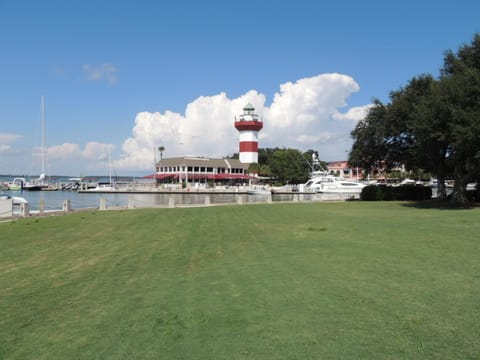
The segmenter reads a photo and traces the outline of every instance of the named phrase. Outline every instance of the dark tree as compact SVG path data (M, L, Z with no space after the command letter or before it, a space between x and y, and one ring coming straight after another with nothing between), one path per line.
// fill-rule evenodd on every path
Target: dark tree
M378 100L374 98L373 105L369 110L365 118L358 122L351 135L354 140L352 148L349 155L348 161L350 165L355 164L365 169L368 174L378 171L386 167L387 154L386 149L386 107Z
M454 167L454 188L451 200L456 203L467 203L466 192L466 183L475 181L478 185L480 169L480 34L476 34L470 45L463 45L455 55L452 51L447 51L445 55L441 78L444 101L448 104L450 115L449 133L451 137L451 150L449 155Z
M467 200L465 188L468 182L478 181L480 177L480 35L476 34L470 45L463 45L456 54L451 51L445 52L444 63L440 76L437 80L430 75L421 75L410 80L406 86L390 93L390 103L384 105L376 100L364 120L360 121L352 133L354 141L349 159L350 163L357 162L367 169L383 164L388 169L400 164L405 165L408 170L423 170L434 173L438 180L440 197L446 198L444 182L447 175L453 173L455 183L451 201L464 204Z
M429 75L422 75L411 80L406 87L391 93L391 101L387 110L387 121L388 125L387 138L387 148L388 158L404 165L409 170L415 170L422 169L435 174L438 180L439 186L438 193L441 198L446 198L446 193L444 183L447 166L447 157L449 156L450 142L449 130L450 114L442 95L442 84Z
M310 173L310 166L305 162L304 157L299 150L291 149L276 149L269 161L269 165L272 173L272 177L283 183L297 184L305 182L308 178Z
M306 182L309 177L311 169L311 158L312 154L315 154L318 160L318 153L312 149L302 154L299 150L280 148L262 148L258 149L258 164L250 164L249 171L258 173L261 176L270 177L277 181L286 183L295 184ZM238 152L229 157L238 159ZM322 166L326 167L325 163L320 161Z

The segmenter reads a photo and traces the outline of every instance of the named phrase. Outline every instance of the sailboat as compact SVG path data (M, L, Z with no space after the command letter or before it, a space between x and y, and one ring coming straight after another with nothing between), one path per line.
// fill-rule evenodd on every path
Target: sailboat
M38 179L34 179L33 181L29 182L23 182L22 187L23 190L32 191L38 191L48 187L45 180L45 159L46 155L45 144L45 107L44 96L42 96L41 106L42 132L41 156L41 173Z
M98 192L113 192L117 191L117 189L115 185L112 181L112 176L111 155L111 149L109 145L108 150L109 170L109 182L98 182L96 187L87 190L85 191Z

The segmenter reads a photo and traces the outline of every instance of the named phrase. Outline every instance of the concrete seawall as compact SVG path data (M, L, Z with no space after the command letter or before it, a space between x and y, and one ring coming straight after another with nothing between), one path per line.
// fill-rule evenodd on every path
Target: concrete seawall
M125 209L158 208L199 207L208 206L266 204L297 202L342 201L357 199L359 198L358 194L331 194L311 193L289 192L269 192L258 194L251 194L244 192L205 192L201 191L189 192L180 192L170 191L159 193L149 193L149 194L130 192L126 193L114 193L110 192L98 193L98 200L96 204L88 207L77 207L69 200L64 200L59 209L45 209L46 200L41 200L38 209L32 210L30 204L21 204L10 213L10 206L8 202L3 205L5 214L1 219L10 218L22 218L36 216L42 216L63 215L75 212L89 210L116 210ZM118 196L121 196L123 200L119 203Z

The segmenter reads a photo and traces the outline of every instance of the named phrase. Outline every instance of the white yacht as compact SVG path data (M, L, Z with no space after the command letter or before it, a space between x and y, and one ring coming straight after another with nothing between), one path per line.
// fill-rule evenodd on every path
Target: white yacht
M117 190L116 185L110 182L99 182L96 187L92 188L87 188L89 189L83 191L94 192L116 192Z
M343 179L343 178L331 175L324 171L314 171L311 177L304 185L304 190L321 193L332 193L355 194L360 194L362 190L366 185L356 181Z
M349 180L329 174L327 170L323 168L319 160L315 154L312 154L312 163L307 161L311 168L310 178L306 183L302 185L303 191L330 194L344 194L359 195L362 191L362 190L366 185L357 181Z

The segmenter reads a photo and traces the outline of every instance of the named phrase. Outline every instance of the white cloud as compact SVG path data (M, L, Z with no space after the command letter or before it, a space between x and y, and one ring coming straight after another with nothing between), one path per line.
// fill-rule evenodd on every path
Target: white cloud
M298 136L296 139L298 143L317 143L319 144L331 142L334 137L331 133L327 132L317 134L313 135L307 135L303 134Z
M369 109L374 105L371 104L358 107L354 107L350 109L345 113L340 113L340 112L333 114L333 118L337 120L345 120L350 121L357 122L365 118Z
M251 91L234 100L229 100L224 92L213 96L201 96L186 106L185 115L167 111L163 114L144 112L137 114L131 136L122 145L123 157L113 163L116 168L128 170L135 169L153 169L156 149L161 145L165 147L165 156L197 155L216 156L220 157L237 151L237 133L234 127L235 116L241 113L244 105L249 101L255 106L258 112L262 112L265 97L255 91Z
M111 152L115 148L112 146L114 145L95 142L90 142L85 145L85 147L81 152L82 157L86 159L93 160L108 160L109 147Z
M10 151L12 148L11 144L15 143L18 140L22 138L22 136L20 135L8 133L0 133L0 152L5 152L3 153Z
M88 142L83 149L77 144L70 143L66 143L59 145L52 146L47 149L47 155L49 159L66 159L79 158L87 160L95 160L104 161L108 160L109 147L112 151L114 149L114 145L95 142ZM39 148L38 153L41 152Z
M255 112L264 120L264 126L259 135L259 146L263 148L270 147L288 147L304 150L313 149L318 151L322 160L341 160L346 158L346 152L351 146L350 133L358 120L364 116L370 105L348 108L348 98L360 89L356 81L350 76L334 73L315 76L281 84L278 92L274 94L271 104L267 105L265 95L254 90L232 99L225 93L199 97L185 106L184 114L168 111L162 113L139 112L135 118L131 135L122 142L120 156L112 156L112 169L120 173L147 173L153 171L155 158L158 160L158 146L165 146L163 157L194 155L220 157L238 152L238 133L234 126L235 118L241 114L245 105L250 102L255 108ZM95 174L108 172L108 157L109 147L114 154L112 145L92 141L84 145L68 143L48 147L47 162L54 167L49 169L50 174ZM108 74L116 73L103 68L85 65L84 69L92 81L108 81ZM12 153L10 146L21 137L17 135L0 133L0 151ZM0 160L7 158L2 156Z
M113 163L117 169L130 170L144 170L153 169L156 148L161 145L165 147L164 156L169 157L187 155L224 156L238 151L238 133L234 127L234 118L242 113L243 106L249 102L256 108L255 112L264 118L264 126L259 135L259 147L291 147L303 150L312 149L318 150L323 160L344 159L346 150L351 146L350 133L356 121L363 117L369 105L352 108L343 113L338 110L346 107L348 97L361 89L355 80L347 75L332 73L301 79L293 83L289 82L280 85L280 91L274 95L273 102L268 108L265 104L266 100L265 95L252 90L235 99L229 99L225 93L209 96L201 96L186 106L185 115L168 111L163 114L144 112L137 114L131 137L125 140L122 147L122 157Z
M109 164L108 156L109 150L113 151L115 148L113 145L96 142L89 142L82 147L80 145L72 143L64 143L60 145L51 146L47 148L47 154L46 158L48 171L49 173L74 175L104 173L108 172ZM34 155L39 162L41 155L41 149L37 148Z
M346 99L353 93L359 90L358 84L349 76L333 73L335 74L323 74L313 77L301 79L294 83L288 82L284 84L280 85L280 92L275 94L268 116L269 118L274 119L276 128L280 128L292 130L292 127L307 126L313 122L324 119L336 112L339 107L346 106Z
M0 133L0 144L2 144L3 145L12 143L22 138L22 136L21 135L6 133Z
M116 74L118 70L113 64L107 63L102 64L98 65L85 64L82 66L83 72L87 75L87 79L91 81L106 81L108 85L113 85L118 82L118 78Z
M47 149L47 157L52 160L55 159L72 159L72 157L77 157L80 153L80 149L79 145L70 143L64 143L64 144L52 146Z

